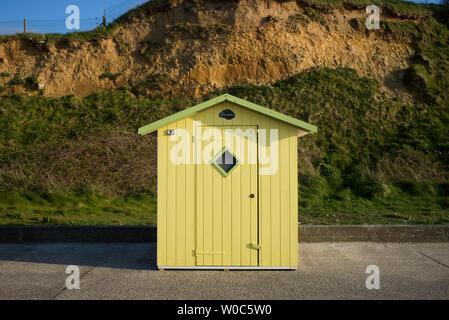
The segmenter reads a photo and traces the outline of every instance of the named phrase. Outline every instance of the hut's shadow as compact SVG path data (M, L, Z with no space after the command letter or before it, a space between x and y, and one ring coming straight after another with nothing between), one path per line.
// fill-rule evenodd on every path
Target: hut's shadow
M63 265L89 266L93 267L123 269L142 270L156 270L156 243L40 243L36 244L0 244L0 264L4 261L10 261L32 263L37 263Z

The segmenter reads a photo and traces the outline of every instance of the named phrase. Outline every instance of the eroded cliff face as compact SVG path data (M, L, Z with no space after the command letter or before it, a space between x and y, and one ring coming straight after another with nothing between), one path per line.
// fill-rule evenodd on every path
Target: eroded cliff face
M11 77L0 77L0 85L6 88L5 92L37 92L38 85L7 84L14 75L23 78L35 76L43 95L56 97L72 94L86 96L102 90L124 86L136 87L143 93L150 96L179 96L198 97L214 89L241 83L270 83L316 66L345 66L355 69L362 75L377 79L388 89L401 91L401 71L408 67L414 51L411 45L411 39L391 39L375 31L361 31L353 26L354 19L365 17L364 10L342 8L320 12L316 15L296 1L239 0L222 2L206 1L199 7L187 7L181 0L171 8L154 13L142 19L136 18L114 29L112 36L107 38L98 38L87 41L64 40L42 43L26 39L7 40L0 44L0 72L7 72ZM384 19L400 19L394 17Z

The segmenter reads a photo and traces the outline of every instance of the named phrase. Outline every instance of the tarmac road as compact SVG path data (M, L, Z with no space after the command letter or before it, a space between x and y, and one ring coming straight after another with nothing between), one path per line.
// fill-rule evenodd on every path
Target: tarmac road
M104 243L100 244L0 244L0 299L449 299L449 243L384 243L360 242L356 243L301 243L299 249L300 265L298 271L156 271L156 247L155 243L135 244ZM68 276L65 272L67 265L76 265L81 268L80 290L68 290L64 285ZM368 276L365 269L370 265L377 265L380 271L380 289L367 290L365 283Z

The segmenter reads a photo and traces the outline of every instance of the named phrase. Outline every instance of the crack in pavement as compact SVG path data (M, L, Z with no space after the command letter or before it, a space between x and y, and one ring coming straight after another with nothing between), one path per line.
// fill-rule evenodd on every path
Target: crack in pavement
M56 294L49 298L49 300L53 300L65 291L68 290L66 285L60 290L56 293ZM80 275L80 281L92 271L97 268L98 264L92 267L92 268L85 272Z
M420 251L415 249L411 249L414 251L431 260L449 269L449 266L432 257L427 255Z
M94 270L98 268L101 264L112 260L113 262L113 259L120 255L120 250L117 250L112 252L112 254L108 255L105 260L99 260L98 263L94 264L90 269L80 275L80 283L83 278L84 278ZM67 290L68 290L66 286L65 286L53 296L48 300L53 300ZM120 248L124 248L122 244L121 244L117 246Z

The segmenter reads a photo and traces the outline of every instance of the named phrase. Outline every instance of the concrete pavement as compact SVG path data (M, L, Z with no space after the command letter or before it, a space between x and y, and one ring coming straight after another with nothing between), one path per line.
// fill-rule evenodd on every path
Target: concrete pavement
M0 244L0 299L449 299L449 243L398 243L346 242L342 243L302 243L299 248L300 266L298 271L156 271L156 245L152 243L144 244L140 243L64 244ZM68 265L78 265L81 271L80 290L66 290L65 283L67 276L64 271ZM366 290L365 281L368 276L365 272L368 265L377 265L380 270L380 290Z

